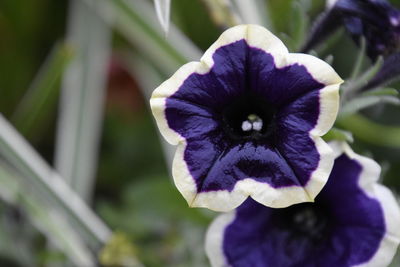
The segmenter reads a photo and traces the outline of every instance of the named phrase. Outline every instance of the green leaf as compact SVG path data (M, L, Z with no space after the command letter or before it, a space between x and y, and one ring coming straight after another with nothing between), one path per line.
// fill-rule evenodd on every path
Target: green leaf
M333 140L344 141L351 143L355 140L354 139L353 136L351 132L340 129L333 127L328 133L323 136L323 139L328 142Z
M359 52L355 63L353 66L353 68L352 72L350 76L350 79L355 79L359 74L362 68L366 55L366 41L365 37L362 37L361 40Z
M392 262L389 266L390 267L398 267L400 264L400 248L398 248L396 253Z
M44 197L50 203L55 204L55 209L65 215L73 224L74 228L85 241L88 246L95 250L100 246L107 241L110 235L110 231L106 225L100 219L65 182L42 158L16 130L11 125L1 114L0 117L0 156L4 159L16 169L23 179L21 179L21 183L28 188L35 187L41 191L32 191L31 194L35 194L39 197Z
M285 45L288 49L290 51L296 51L296 43L294 39L292 37L285 33L282 32L278 34L279 38L283 41Z
M348 101L340 110L340 116L346 116L354 113L360 110L382 103L396 105L400 105L400 100L397 96L387 95L364 95L366 96L361 96L352 100Z
M307 35L306 33L310 23L309 17L308 17L307 13L311 3L309 0L301 0L293 2L291 10L291 17L292 23L290 23L289 34L294 41L295 44L294 51L296 51L300 48L304 41L304 40Z
M391 96L397 96L399 95L399 91L397 89L391 88L377 88L379 89L370 90L362 94L365 95L382 96L382 95Z
M382 56L380 56L376 61L373 66L372 66L362 75L353 80L348 80L346 84L343 86L343 90L347 95L351 95L356 93L358 91L374 77L380 69L382 67L384 60Z
M110 28L94 11L78 0L70 1L71 6L69 16L69 23L67 39L68 44L74 49L76 56L67 69L64 76L60 101L55 157L55 163L56 169L67 182L85 201L90 202L91 198L97 165L98 148L103 118L103 107L105 100L105 94L112 37Z
M94 256L82 240L79 234L74 227L70 224L68 219L54 204L54 202L48 201L41 193L40 189L31 184L24 183L25 179L15 171L0 160L0 187L5 190L0 190L0 198L13 205L17 205L21 208L38 230L42 233L67 256L74 265L79 266L96 266L96 260Z
M48 115L50 110L54 109L56 103L61 76L72 58L73 53L72 48L65 44L57 44L52 51L41 68L31 86L17 107L13 115L11 120L18 130L25 136L35 136L35 133L41 129L42 120L45 120Z
M157 17L162 27L162 28L166 35L167 35L169 29L170 17L171 0L154 0L154 3L156 11Z
M400 127L383 125L372 121L365 117L359 114L348 115L337 120L337 124L344 129L351 132L357 138L368 143L380 146L395 148L400 148Z
M366 83L367 82L375 76L378 71L379 71L383 64L384 60L382 56L379 56L374 65L368 70L363 74L359 80L362 82Z

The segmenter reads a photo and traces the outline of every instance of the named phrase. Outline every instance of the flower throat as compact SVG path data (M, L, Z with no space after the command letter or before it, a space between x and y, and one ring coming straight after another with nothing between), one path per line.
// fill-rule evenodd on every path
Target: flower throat
M329 214L325 213L326 207L313 203L301 203L289 207L282 211L282 218L284 218L282 221L281 226L292 233L293 237L305 237L310 238L315 241L323 239L329 229Z
M222 113L223 128L232 139L259 139L269 137L273 130L273 121L276 109L269 104L261 97L250 93L237 97Z

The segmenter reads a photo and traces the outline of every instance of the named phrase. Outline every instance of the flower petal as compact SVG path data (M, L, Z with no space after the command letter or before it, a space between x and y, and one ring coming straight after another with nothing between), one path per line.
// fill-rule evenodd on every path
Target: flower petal
M190 75L194 73L204 73L208 71L207 67L198 62L191 62L184 65L179 69L175 73L171 78L162 83L159 87L155 89L150 100L150 104L153 115L155 117L157 125L160 131L163 136L169 143L173 144L177 144L184 139L180 134L170 128L166 119L165 114L166 102L166 98L174 94L188 77Z
M224 46L235 42L241 40L245 40L248 45L261 49L273 56L275 60L278 67L285 64L286 56L288 54L288 50L279 38L278 38L269 31L263 27L256 25L248 24L246 25L239 25L231 28L225 31L217 40L214 44L212 44L201 59L201 61L208 65L210 68L214 65L214 61L213 57L217 49Z
M186 64L169 79L156 89L151 100L151 107L161 132L170 143L179 145L173 166L173 174L177 187L191 206L207 207L219 211L227 211L236 207L250 196L259 202L272 207L283 207L305 201L312 201L325 183L333 163L332 152L319 137L331 127L337 115L339 77L325 62L300 54L289 54L282 42L263 27L252 25L241 25L227 30L206 52L199 63L194 62ZM300 164L290 162L296 158L291 156L289 161L279 150L275 141L280 134L275 128L275 115L280 113L281 109L287 109L286 113L297 112L296 116L287 116L280 129L287 132L300 117L306 128L299 128L291 132L302 141L292 148L309 152L312 163ZM247 131L258 131L243 134L240 124L254 113L263 116L255 129L250 123ZM307 97L307 106L296 100ZM243 114L235 114L243 109L250 109ZM234 106L241 101L245 101L244 106ZM258 103L254 109L252 100ZM225 113L235 111L230 116Z
M287 62L296 63L305 66L310 75L317 81L325 85L325 87L321 88L319 92L320 112L318 122L312 130L312 134L318 136L324 135L332 127L336 117L337 117L339 106L339 89L340 85L343 81L332 68L332 67L323 61L315 57L304 54L297 54L291 53Z
M173 175L177 187L191 206L198 207L206 207L218 211L228 211L239 206L249 195L266 206L283 207L296 203L313 200L301 184L291 167L279 153L272 148L256 145L251 142L231 146L222 146L223 141L214 144L210 139L205 139L192 140L185 145L180 145L174 160Z
M295 173L298 179L305 188L305 189L312 200L321 190L326 183L333 166L334 155L330 147L319 137L315 136L311 133L320 118L319 114L320 104L319 106L320 92L316 91L312 91L304 95L283 108L278 115L278 130L279 134L277 137L276 147L287 161Z
M213 267L224 266L322 266L326 267L335 266L347 267L354 266L367 266L372 267L387 266L392 259L400 242L400 209L391 192L383 186L376 183L379 172L379 166L370 159L363 157L352 152L348 146L341 143L333 143L333 148L337 156L333 171L327 184L316 199L315 204L300 204L284 209L274 209L263 206L251 200L244 202L236 211L219 216L211 225L207 233L206 242L206 251ZM290 217L297 214L293 211L300 205L307 205L319 208L323 217L316 217L321 221L325 221L323 225L311 221L313 227L305 227L306 232L287 219L294 218L296 223L303 219L299 217ZM315 231L323 228L323 232Z

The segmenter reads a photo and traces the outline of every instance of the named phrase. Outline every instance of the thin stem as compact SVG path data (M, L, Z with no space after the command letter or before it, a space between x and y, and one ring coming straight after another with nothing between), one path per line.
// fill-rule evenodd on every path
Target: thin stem
M364 61L366 49L366 40L363 36L360 41L360 47L355 64L354 64L352 72L350 76L350 79L354 79L358 76L360 72Z
M337 124L347 130L353 133L354 136L366 142L371 144L393 148L400 148L400 127L382 125L372 121L365 117L359 114L355 114L341 118L337 122Z

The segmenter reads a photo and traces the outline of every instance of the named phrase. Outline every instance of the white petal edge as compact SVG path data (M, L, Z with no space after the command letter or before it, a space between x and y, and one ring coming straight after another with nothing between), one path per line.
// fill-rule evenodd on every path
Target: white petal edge
M239 40L245 39L249 46L258 48L273 56L276 67L281 68L296 63L305 66L307 70L314 79L328 86L320 90L321 112L316 127L312 130L312 134L320 136L326 133L332 126L338 112L339 100L338 89L342 80L329 64L311 55L296 53L289 53L282 41L262 26L248 24L246 25L239 25L231 28L222 33L220 37L207 50L199 62L191 62L184 65L179 69L167 80L155 89L150 100L151 109L161 133L168 142L176 146L184 138L168 127L168 123L165 117L165 103L166 99L175 93L189 76L194 73L204 74L210 71L214 63L212 56L218 48L230 44Z
M179 144L174 158L172 171L175 185L191 207L204 207L215 211L226 212L233 210L241 204L250 196L256 201L266 206L274 208L281 208L303 202L313 202L314 199L326 183L333 166L334 159L334 155L330 147L319 137L311 137L314 142L320 156L320 160L317 168L311 175L309 182L304 187L300 186L291 186L278 188L274 188L267 183L257 182L256 180L249 178L238 181L232 191L224 190L205 192L197 192L197 186L192 176L184 159L184 153L187 142L183 141Z
M249 196L266 206L278 208L285 207L296 203L313 201L326 182L333 165L333 160L328 147L319 136L325 133L332 127L338 111L339 101L338 89L342 80L328 64L318 58L304 54L289 54L287 49L280 39L263 27L256 25L238 25L225 31L218 39L205 53L200 62L191 62L184 65L169 79L156 88L150 101L151 109L161 133L168 142L175 145L179 144L174 160L172 173L177 187L191 207L205 207L218 211L228 211L237 207ZM276 189L265 183L260 183L250 178L239 181L232 192L225 190L196 194L196 186L183 159L184 149L186 142L185 138L170 128L165 117L165 103L167 98L176 92L185 80L193 73L206 74L214 64L212 57L216 50L221 47L245 38L248 45L261 49L273 56L275 65L279 68L296 63L305 66L314 79L328 85L320 91L320 112L317 124L310 132L310 136L314 141L321 156L318 168L313 173L311 178L306 187L295 186Z
M167 80L155 89L150 100L150 106L160 131L164 138L170 143L175 145L182 141L183 137L173 130L169 128L168 123L165 117L165 103L167 98L174 94L188 77L190 75L194 73L204 74L210 71L214 63L212 56L219 47L244 39L245 39L249 45L262 49L273 56L277 66L284 66L285 64L288 51L284 44L279 39L266 29L257 25L239 25L229 29L222 33L220 37L207 50L199 62L190 62L184 65L180 68Z
M383 211L386 228L386 232L377 251L369 261L355 266L360 267L385 267L389 265L396 253L398 246L400 243L400 207L393 194L389 189L382 185L377 183L380 175L381 169L378 163L371 159L357 154L353 151L347 143L334 141L329 143L333 150L336 156L340 156L343 152L350 158L355 160L361 164L362 168L359 180L359 185L369 197L377 200L380 204Z
M306 54L298 53L290 53L287 59L287 65L292 65L297 63L297 64L305 66L309 74L317 81L327 86L327 85L340 84L344 82L331 66L324 61L314 56Z
M226 227L232 223L236 217L236 211L231 212L220 215L212 222L207 231L206 235L205 244L205 248L208 259L210 260L211 266L216 267L222 267L229 266L224 255L223 248L223 242L224 234Z
M340 84L336 84L332 85L328 85L319 91L319 95L320 107L319 114L316 126L310 131L310 134L316 136L321 136L327 133L332 127L336 119L339 109L339 90Z
M203 74L208 72L209 68L205 65L199 62L189 62L177 70L172 76L153 91L152 96L150 100L150 106L158 127L163 137L171 144L175 145L185 139L181 135L170 128L167 121L165 117L166 99L177 91L190 74L196 73Z
M333 141L329 143L334 152L335 159L344 153L351 158L356 160L362 165L363 169L359 179L359 186L364 189L370 197L377 199L383 209L387 232L384 237L377 251L369 261L353 267L385 267L389 265L396 253L400 240L400 207L390 190L384 186L377 183L380 171L380 166L373 160L362 156L355 153L346 143ZM226 261L223 251L223 237L226 227L232 223L236 216L236 210L220 215L212 222L206 234L205 249L208 257L213 267L224 267L229 266Z
M392 261L397 251L398 247L400 243L400 209L398 204L392 193L389 189L382 185L378 184L374 184L371 189L371 196L378 200L383 210L385 223L386 223L386 232L375 255L367 262L356 266L359 267L385 267L389 265Z
M274 59L275 63L277 67L286 66L286 58L288 54L288 51L286 47L279 38L263 27L258 25L248 24L244 25L240 25L230 28L221 34L217 41L210 46L205 53L201 59L201 61L208 65L210 68L213 66L214 62L212 57L217 49L221 47L235 42L241 40L245 39L249 46L259 48L272 55Z
M304 66L309 74L317 81L325 85L325 87L319 90L320 112L316 126L311 130L311 134L317 136L321 136L327 133L332 127L338 114L339 106L339 92L340 84L344 82L330 65L318 58L310 55L298 53L290 53L287 62L288 65L297 64Z

